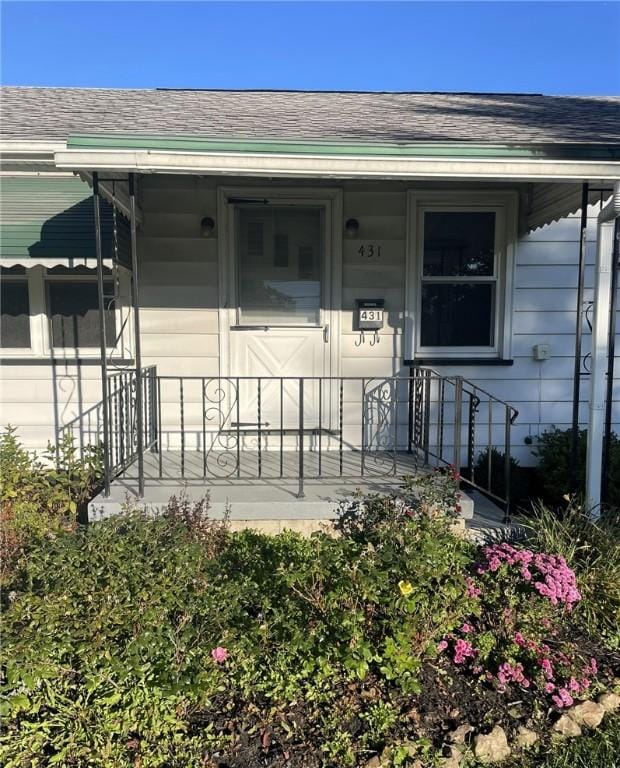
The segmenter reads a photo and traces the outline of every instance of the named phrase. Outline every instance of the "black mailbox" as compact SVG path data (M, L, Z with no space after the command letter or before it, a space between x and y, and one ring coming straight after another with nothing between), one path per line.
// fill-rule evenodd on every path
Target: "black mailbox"
M357 329L361 331L377 331L383 328L384 322L384 311L385 299L356 299Z

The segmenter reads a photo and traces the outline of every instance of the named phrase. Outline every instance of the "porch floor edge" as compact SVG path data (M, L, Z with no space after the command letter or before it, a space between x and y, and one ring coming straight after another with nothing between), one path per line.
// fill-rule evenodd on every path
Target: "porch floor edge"
M106 497L100 494L88 504L89 521L96 521L119 514L128 503L156 513L163 509L171 497L183 495L191 501L196 501L208 495L210 503L209 512L214 519L222 519L227 512L231 521L333 521L337 516L341 504L359 491L362 495L398 493L401 483L399 479L389 480L383 478L375 480L365 478L356 481L344 480L339 482L332 479L306 481L304 488L304 498L298 498L298 483L269 480L210 484L204 482L189 482L185 483L147 480L143 499L137 499L136 482L118 479L112 484L110 496ZM462 519L471 519L474 515L474 502L470 494L464 493L460 501Z

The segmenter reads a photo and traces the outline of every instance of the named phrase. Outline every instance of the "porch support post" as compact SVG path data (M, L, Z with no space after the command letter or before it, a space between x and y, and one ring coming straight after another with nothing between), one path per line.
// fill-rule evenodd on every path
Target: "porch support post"
M583 312L585 277L588 199L589 186L586 181L582 186L580 237L576 325L574 363L572 426L571 438L570 473L571 492L577 491L579 484L577 474L579 435L579 413L581 382L582 350L583 320Z
M93 182L93 191L95 238L95 247L97 266L97 280L99 313L102 403L103 449L104 476L103 481L103 493L105 497L110 496L110 464L109 447L110 443L108 410L109 406L108 395L107 346L105 319L106 312L104 290L103 260L101 227L99 181L97 172L93 172L92 178Z
M601 211L598 218L593 327L592 326L591 378L586 466L586 509L592 518L598 518L600 514L604 426L605 414L606 374L610 317L613 250L614 221L620 214L620 182L616 182L612 199Z
M130 173L128 179L130 210L130 222L131 264L132 269L131 286L133 314L135 370L136 400L137 434L138 494L141 499L144 495L144 433L143 410L143 392L141 348L139 305L139 292L137 246L136 195L136 182L134 173Z
M612 259L611 296L608 352L608 358L606 392L606 404L603 452L602 497L603 503L609 500L609 475L611 455L611 444L613 409L613 395L615 364L616 317L617 307L618 275L618 270L620 262L620 218L616 218L614 228L614 241Z

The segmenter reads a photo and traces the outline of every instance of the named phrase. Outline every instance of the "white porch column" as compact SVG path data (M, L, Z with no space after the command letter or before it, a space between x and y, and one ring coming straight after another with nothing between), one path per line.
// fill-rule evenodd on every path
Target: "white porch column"
M592 328L591 381L587 443L586 470L586 509L592 517L597 518L600 514L602 461L605 411L606 376L611 295L611 279L613 267L614 221L620 214L620 182L616 182L612 200L603 208L598 218L594 297L594 312Z

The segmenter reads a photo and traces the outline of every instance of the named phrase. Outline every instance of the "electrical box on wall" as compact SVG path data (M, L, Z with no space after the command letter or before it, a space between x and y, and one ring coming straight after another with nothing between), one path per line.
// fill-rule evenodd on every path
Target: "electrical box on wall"
M377 331L383 328L384 322L384 311L385 299L356 299L356 312L357 330L362 331Z
M534 360L539 361L547 360L551 357L550 344L541 343L533 346L532 351Z

